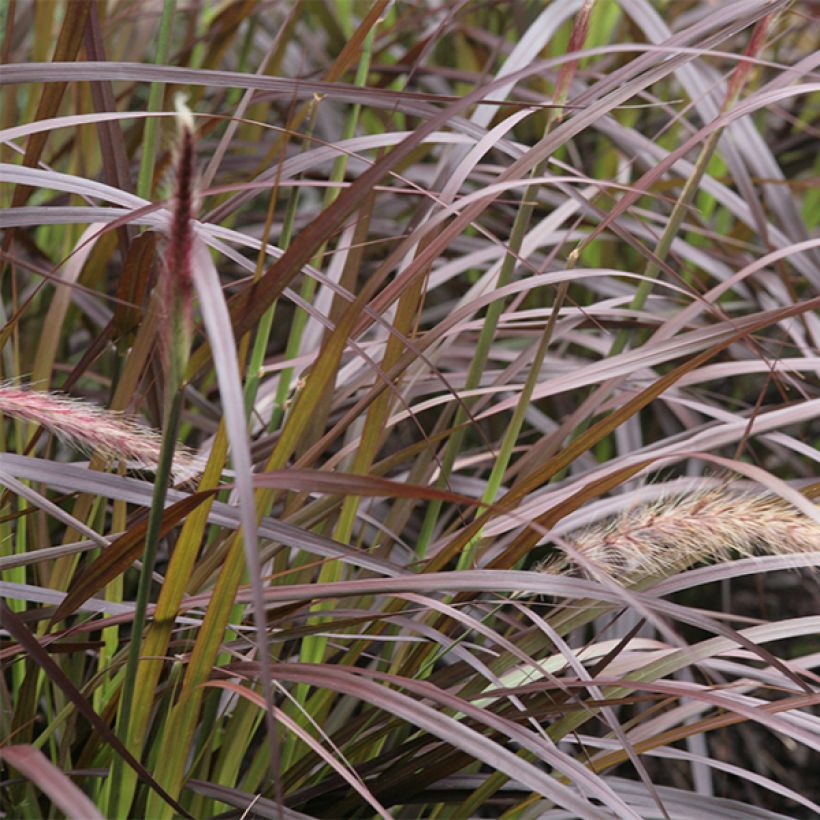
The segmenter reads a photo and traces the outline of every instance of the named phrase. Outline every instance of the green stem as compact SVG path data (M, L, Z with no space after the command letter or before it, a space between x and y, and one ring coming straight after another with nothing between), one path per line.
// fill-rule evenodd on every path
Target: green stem
M674 206L655 251L657 262L653 259L649 260L644 270L644 278L640 283L630 304L630 309L639 310L643 308L660 271L660 265L667 257L673 241L677 235L687 210L698 189L722 133L723 129L717 129L710 134L702 148L692 173L687 180ZM617 355L623 351L628 340L628 330L622 327L617 334L610 351L610 357Z
M277 389L270 430L277 430L282 421L294 371L294 368L286 368L281 373ZM296 308L285 352L286 359L297 357L308 316L302 308ZM364 88L369 70L374 34L374 30L370 29L363 42L362 52L353 84ZM359 103L352 105L347 117L341 139L346 140L352 138L356 131L361 111L361 107ZM330 183L339 183L344 179L348 158L347 154L341 153L334 162L329 179ZM309 277L304 280L299 296L307 302L312 301L316 287L316 281ZM341 192L341 187L335 187L331 185L327 190L324 200L324 207L328 208ZM317 268L321 265L326 245L322 244L318 249L310 263ZM317 99L312 113L310 126L306 138L306 145L313 131L318 103Z
M497 290L506 285L510 279L519 256L523 241L530 224L539 186L530 183L525 190L522 204L517 212L511 232L508 251L503 260L496 284ZM500 316L504 307L503 300L496 300L488 306L475 351L468 372L464 388L465 392L477 388L484 370ZM453 426L456 430L448 440L441 462L441 470L436 487L446 486L457 456L461 451L467 428L468 412L470 401L466 399L458 408ZM440 513L442 503L436 499L428 505L417 543L417 554L420 559L424 557ZM532 171L531 177L537 176L540 172L540 166Z
M128 737L142 637L146 621L146 614L158 547L162 520L171 474L181 411L183 391L180 387L174 391L166 408L164 431L148 521L142 567L135 606L130 645L119 708L118 725L118 735L125 742ZM120 805L120 801L127 796L122 791L124 763L118 756L112 760L109 802L109 816L122 817L128 816L130 805ZM130 804L131 798L129 794L126 801Z
M532 361L526 382L522 390L511 420L505 432L499 452L494 462L490 477L482 497L482 502L489 504L494 503L506 472L536 385L540 376L543 361L550 344L558 313L562 305L569 285L565 280L559 287L553 306L552 312L540 340ZM474 556L483 532L479 532L461 553L457 566L458 570L469 569L472 565ZM485 506L476 507L475 517L479 517L487 510Z
M150 199L156 154L158 120L150 117L145 122L143 145L137 184L137 195L145 199ZM164 0L163 8L157 38L157 46L155 64L162 64L167 63L172 21L175 8L175 0ZM150 87L147 108L149 112L154 113L160 110L162 103L165 85L161 83L153 83Z

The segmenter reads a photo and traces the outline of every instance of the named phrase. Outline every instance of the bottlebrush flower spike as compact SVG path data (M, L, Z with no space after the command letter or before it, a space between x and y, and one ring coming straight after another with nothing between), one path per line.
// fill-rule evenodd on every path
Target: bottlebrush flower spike
M176 102L179 137L175 166L176 174L172 216L170 221L162 281L162 292L166 308L162 340L170 390L176 390L182 383L190 350L193 325L193 280L192 271L193 221L196 208L195 147L193 118L182 95L177 95Z
M609 523L571 534L565 540L596 567L622 583L634 583L646 579L667 577L698 563L730 561L734 556L749 557L759 554L783 555L820 550L820 524L778 496L737 493L721 488L711 488L665 499L629 510ZM584 568L569 556L560 556L541 565L541 571L556 574L583 572Z
M121 414L78 399L10 386L0 386L0 413L42 426L51 433L85 453L95 453L114 460L123 460L138 468L155 468L159 460L161 437L153 430ZM174 461L174 473L179 478L189 478L199 470L198 458L189 449L177 449Z

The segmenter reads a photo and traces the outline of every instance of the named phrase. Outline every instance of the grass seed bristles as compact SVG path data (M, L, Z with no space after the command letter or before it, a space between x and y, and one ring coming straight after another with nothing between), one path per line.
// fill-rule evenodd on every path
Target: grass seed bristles
M634 583L651 578L662 578L702 562L726 562L737 556L746 557L762 554L784 555L820 549L820 525L778 496L735 493L719 487L682 495L663 498L654 503L632 508L610 522L569 535L565 540L594 566L612 577L625 583ZM572 573L585 568L568 556L559 556L541 565L542 571L553 574Z
M167 247L164 256L165 271L160 280L165 308L161 339L167 372L169 395L178 390L183 381L190 351L193 328L193 285L191 256L193 244L193 223L196 201L195 145L192 115L182 96L178 95L176 100L178 132L175 167L175 184L172 215L169 226Z
M80 451L89 455L96 454L114 460L122 460L137 468L153 469L158 465L161 437L157 432L122 414L79 399L10 386L0 386L0 412L14 418L39 425ZM174 474L179 477L189 476L197 470L197 457L188 449L177 449L174 462Z

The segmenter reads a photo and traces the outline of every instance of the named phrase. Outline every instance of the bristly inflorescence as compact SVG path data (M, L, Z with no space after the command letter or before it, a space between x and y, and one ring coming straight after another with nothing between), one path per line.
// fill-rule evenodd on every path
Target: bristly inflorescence
M157 432L124 415L78 399L7 385L0 385L0 413L39 425L84 453L100 455L113 460L122 460L137 468L156 468L159 458L161 438ZM198 458L190 451L182 447L175 454L173 469L177 478L189 478L199 470Z
M711 563L763 554L790 554L820 550L820 524L778 496L767 494L758 495L736 492L719 487L660 499L656 502L630 509L610 522L571 534L564 540L584 558L577 562L568 553L547 561L538 569L551 574L579 573L592 574L595 569L625 584L666 577L699 563Z
M196 193L195 188L195 148L192 115L181 99L177 101L178 113L178 141L175 168L175 184L173 210L166 260L169 287L172 291L179 291L189 299L193 289L191 269L191 252L193 240L193 223Z
M196 185L194 124L192 114L182 98L177 97L178 142L176 152L173 204L164 259L164 269L162 278L165 316L162 342L171 393L182 383L190 350L193 327L193 284L192 255L197 194Z

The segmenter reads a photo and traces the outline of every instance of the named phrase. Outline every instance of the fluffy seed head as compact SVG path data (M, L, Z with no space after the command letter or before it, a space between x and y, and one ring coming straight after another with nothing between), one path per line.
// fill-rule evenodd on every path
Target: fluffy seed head
M184 299L189 298L192 291L191 258L191 250L193 238L193 229L192 222L194 210L195 190L195 151L191 112L184 103L178 100L179 141L177 151L174 205L166 263L168 276L167 281L171 293Z
M571 534L566 540L592 564L621 583L632 583L651 578L664 578L700 562L724 562L735 556L748 557L758 554L788 554L820 550L820 524L777 496L736 493L723 488L715 488L667 498L629 510L608 523ZM540 569L551 574L584 572L567 554L544 563Z
M86 453L95 453L107 458L126 461L137 468L155 468L158 463L161 441L158 433L123 415L77 399L9 386L0 386L0 413L39 425ZM198 471L197 457L186 448L177 448L173 471L178 478L188 478Z
M173 391L182 381L190 350L193 325L193 289L192 252L194 237L193 223L196 207L195 145L192 115L183 99L177 95L177 121L179 133L175 165L175 184L172 213L164 259L164 267L162 279L165 319L162 332L162 345L169 382Z

